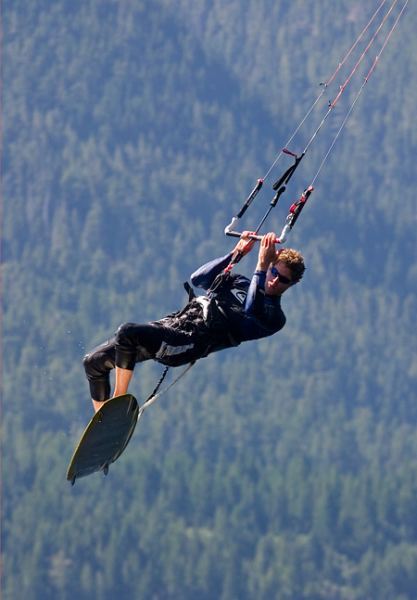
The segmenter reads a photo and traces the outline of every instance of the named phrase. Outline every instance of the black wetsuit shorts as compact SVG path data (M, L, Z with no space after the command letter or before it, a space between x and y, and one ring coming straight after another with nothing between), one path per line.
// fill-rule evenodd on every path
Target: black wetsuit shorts
M165 365L174 367L184 365L203 357L214 351L228 347L232 344L227 336L219 338L218 333L214 338L212 333L206 326L201 305L196 302L192 302L182 311L166 317L158 321L142 324L128 322L120 326L113 337L95 348L84 357L84 366L89 383L91 396L94 400L103 401L110 397L110 372L115 366L126 369L133 370L136 363L152 359Z

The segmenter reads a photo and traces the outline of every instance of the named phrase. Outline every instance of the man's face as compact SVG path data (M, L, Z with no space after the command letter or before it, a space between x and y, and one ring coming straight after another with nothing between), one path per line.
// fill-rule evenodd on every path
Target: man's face
M278 260L276 263L270 265L266 274L265 292L270 295L280 295L290 287L291 287L293 275L290 269L284 262Z

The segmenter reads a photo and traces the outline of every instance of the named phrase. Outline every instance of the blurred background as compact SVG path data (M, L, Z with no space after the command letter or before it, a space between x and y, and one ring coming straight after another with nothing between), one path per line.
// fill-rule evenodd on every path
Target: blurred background
M410 4L316 183L316 188L288 241L305 255L307 271L303 281L282 298L288 324L277 336L207 357L144 415L125 454L105 478L98 474L71 485L64 479L73 448L92 414L81 358L89 349L112 335L121 322L155 320L186 304L182 284L198 266L234 247L222 232L282 147L377 7L380 1L166 0L16 0L3 4L3 226L2 237L3 333L2 475L3 485L3 593L6 600L109 599L129 600L414 599L417 587L417 348L415 325L417 308L416 169L417 130L415 125L417 48L415 7ZM264 230L281 231L288 208L310 182L403 3L399 3L306 156ZM242 230L256 226L273 196L272 183L292 161L284 156L242 221ZM333 83L290 147L301 153L339 88ZM131 390L140 402L149 394L161 373L161 367L149 362L137 368ZM340 73L342 83L377 26L376 22ZM250 276L257 259L249 255L237 269ZM386 2L378 21L392 3Z

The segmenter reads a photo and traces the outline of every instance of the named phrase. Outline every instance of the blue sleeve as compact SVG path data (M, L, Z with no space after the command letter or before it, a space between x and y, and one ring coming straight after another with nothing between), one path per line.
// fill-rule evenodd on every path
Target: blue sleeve
M205 289L207 290L211 286L215 279L228 265L232 256L231 252L223 257L215 259L205 264L195 271L191 276L191 282L193 286Z
M265 296L265 290L266 272L262 271L255 271L252 277L249 288L245 304L245 311L247 314L255 317L261 315L263 312Z
M254 274L250 283L244 308L247 318L242 320L240 328L241 341L260 338L271 335L284 327L286 320L280 304L280 296L270 296L265 293L266 272L256 271Z

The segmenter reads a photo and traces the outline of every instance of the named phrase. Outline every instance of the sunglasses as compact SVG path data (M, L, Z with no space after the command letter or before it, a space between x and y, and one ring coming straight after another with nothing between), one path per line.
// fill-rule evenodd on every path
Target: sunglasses
M280 283L285 284L292 284L293 282L292 280L285 276L281 274L275 266L271 266L270 269L273 276L279 278Z

